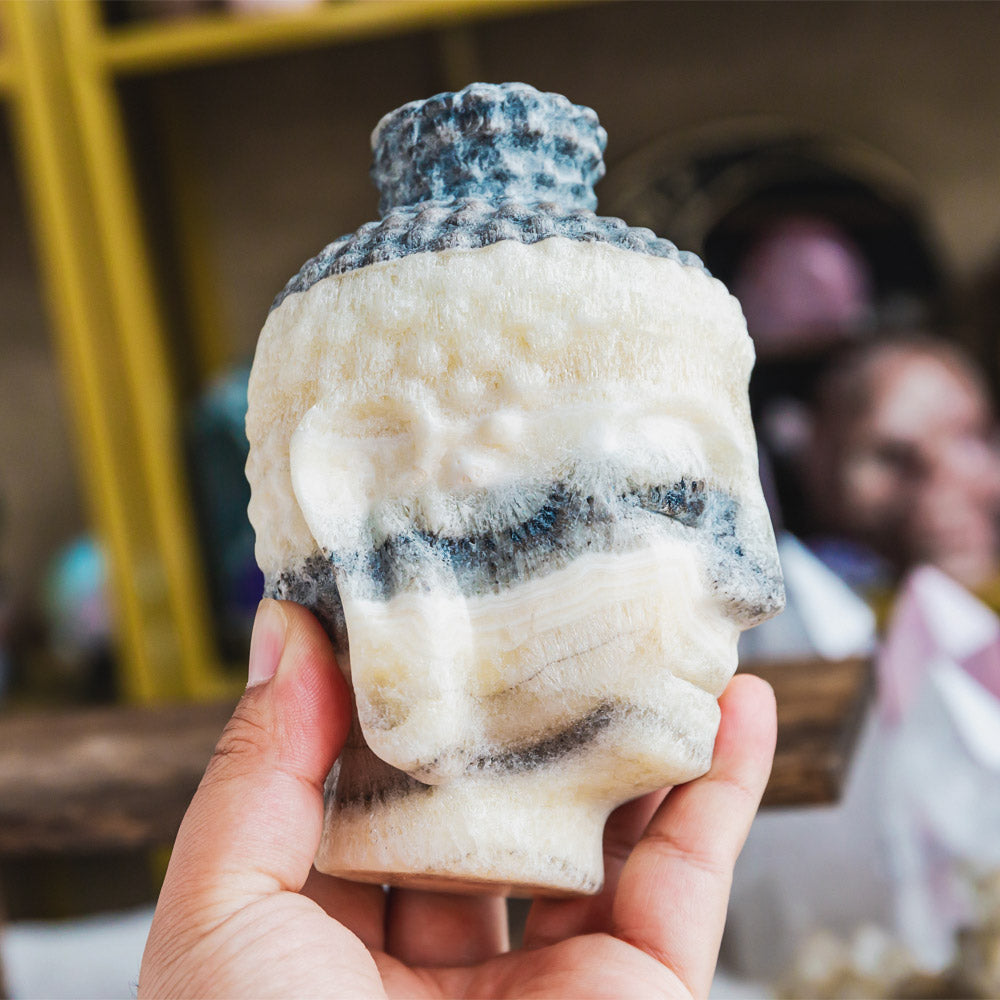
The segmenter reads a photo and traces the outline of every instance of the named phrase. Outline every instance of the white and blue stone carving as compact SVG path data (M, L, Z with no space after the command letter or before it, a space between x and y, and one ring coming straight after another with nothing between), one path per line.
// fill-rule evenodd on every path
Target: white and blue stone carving
M356 711L351 737L327 782L327 824L316 867L347 878L443 888L554 894L597 891L602 880L601 833L611 808L648 790L692 779L710 766L720 694L735 668L738 633L780 610L784 596L772 531L760 488L746 390L754 355L739 305L695 258L648 231L593 214L606 137L594 112L522 84L478 85L407 105L384 117L372 137L383 218L333 243L305 265L274 302L259 341L248 390L250 512L268 595L304 604L323 621L353 691Z

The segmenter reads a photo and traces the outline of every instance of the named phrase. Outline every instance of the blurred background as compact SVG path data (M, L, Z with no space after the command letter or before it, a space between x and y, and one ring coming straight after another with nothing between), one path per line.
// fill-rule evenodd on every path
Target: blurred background
M1000 367L1000 11L998 3L762 3L380 0L0 0L0 802L0 894L9 921L0 941L11 996L129 996L168 839L152 818L106 830L108 810L142 779L154 795L169 749L149 762L151 739L173 747L196 718L210 735L243 684L250 623L261 589L246 512L244 415L247 367L272 298L309 256L377 215L377 194L368 179L369 133L382 115L403 102L478 81L525 81L594 108L610 136L598 212L648 227L699 255L742 301L759 357L751 392L765 483L789 583L789 611L745 639L743 662L814 664L867 664L840 718L850 765L836 802L768 810L738 876L718 995L1000 996L1000 829L997 708L1000 689L1000 467L995 409ZM912 749L937 746L940 784L957 780L979 806L961 830L933 823ZM81 796L73 814L42 815L38 787L61 796L71 779ZM90 758L65 733L109 738ZM161 705L156 725L119 711ZM87 786L103 767L120 785ZM905 871L889 855L917 858Z

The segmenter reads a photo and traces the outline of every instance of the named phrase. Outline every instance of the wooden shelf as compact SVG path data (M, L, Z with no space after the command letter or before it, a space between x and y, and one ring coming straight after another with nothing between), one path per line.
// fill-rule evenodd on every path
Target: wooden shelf
M233 710L233 700L205 705L176 705L141 708L130 706L80 710L25 713L0 720L0 857L13 858L31 855L80 854L161 846L171 843L221 730Z
M818 805L837 801L841 794L862 722L873 692L873 666L866 658L835 661L811 659L748 664L746 671L766 679L775 690L778 710L778 740L772 773L764 798L766 807Z
M0 720L0 858L64 852L81 853L170 844L234 704L233 699L210 704L149 707L124 706L71 712L25 714ZM775 763L764 801L765 806L817 805L838 799L870 692L871 668L866 660L757 663L748 669L774 685L778 703L779 737Z
M448 27L460 21L509 16L529 10L566 5L565 0L501 0L489 4L480 0L401 0L328 2L286 13L251 14L239 17L224 13L192 15L189 19L166 23L140 23L106 30L95 46L93 56L115 74L141 74L338 43L352 42L411 31Z

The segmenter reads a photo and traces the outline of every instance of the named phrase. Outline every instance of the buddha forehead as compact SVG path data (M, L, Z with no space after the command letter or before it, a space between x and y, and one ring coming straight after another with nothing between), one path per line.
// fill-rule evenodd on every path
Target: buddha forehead
M554 239L530 246L508 241L477 250L416 255L327 280L285 300L272 314L261 337L250 388L250 438L260 442L251 458L282 450L292 456L281 464L306 470L314 482L341 469L354 507L431 485L458 496L516 477L523 481L596 463L638 473L708 477L722 490L749 495L758 489L745 387L754 356L738 306L722 285L699 269L614 248ZM363 466L367 475L347 475Z

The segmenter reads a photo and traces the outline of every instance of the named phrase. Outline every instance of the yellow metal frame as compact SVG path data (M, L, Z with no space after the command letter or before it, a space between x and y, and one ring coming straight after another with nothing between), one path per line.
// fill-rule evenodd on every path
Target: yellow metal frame
M71 74L59 42L61 17L77 4L64 7L32 0L9 0L3 5L10 72L10 94L25 186L64 382L74 415L80 471L93 523L108 549L125 694L136 701L215 697L229 688L212 649L203 585L182 479L183 466L161 330L156 320L144 249L136 243L139 229L131 185L123 175L124 149L112 145L114 124L78 129L78 93L88 81L78 68ZM107 142L108 160L95 155L95 147ZM110 172L95 186L96 171Z
M565 5L573 0L349 0L339 0L297 10L237 17L223 13L205 14L167 24L135 24L107 32L100 41L97 55L113 73L148 72L353 41L418 30L447 27L464 20L509 16L524 11Z
M15 75L14 71L13 60L6 49L0 49L0 95L3 95L13 88Z
M68 113L68 99L61 57L54 44L53 6L24 0L10 0L4 5L6 41L9 46L13 119L43 280L65 384L74 415L80 471L95 527L109 549L120 650L126 665L123 675L130 696L141 701L183 692L179 684L168 690L171 674L176 672L176 652L171 640L162 637L171 630L162 609L149 600L149 589L136 585L136 577L158 565L159 555L149 543L151 531L141 474L132 460L138 444L130 416L130 400L118 364L117 340L105 293L106 281L100 250L94 241L95 220L81 166L81 150Z
M172 379L173 370L135 189L129 170L129 155L113 78L99 53L102 30L96 3L71 2L58 4L57 12L66 59L68 85L97 223L96 234L107 273L107 288L136 427L138 450L135 457L144 485L158 561L142 568L134 583L154 602L162 603L173 630L177 661L168 687L158 676L151 680L168 694L186 694L196 697L218 694L220 678L211 631L206 590L186 481L177 391Z
M363 39L409 30L451 27L472 20L567 4L574 0L392 0L327 3L304 10L237 18L225 14L201 15L185 21L106 28L97 0L0 0L4 46L0 51L0 92L12 100L21 163L59 358L73 411L81 473L94 525L109 550L126 694L135 701L213 697L233 692L240 682L222 668L213 637L182 451L179 393L172 377L171 345L157 293L115 82L117 77ZM219 362L225 347L219 340L200 346L202 374ZM203 321L212 314L211 288L193 288L193 307ZM451 40L449 62L467 62L462 46Z

